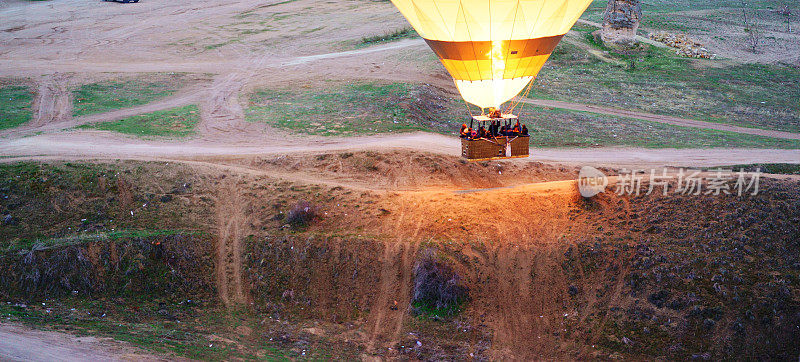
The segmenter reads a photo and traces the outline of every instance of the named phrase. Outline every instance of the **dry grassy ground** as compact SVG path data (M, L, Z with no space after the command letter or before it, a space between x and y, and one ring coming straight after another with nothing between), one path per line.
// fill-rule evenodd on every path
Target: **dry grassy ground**
M131 343L168 358L225 359L427 359L746 358L795 359L798 328L798 184L795 176L771 176L760 196L602 196L588 201L578 196L574 179L581 165L636 168L771 163L795 164L800 160L797 139L796 69L789 50L746 58L733 45L741 34L724 21L698 33L693 24L698 16L735 16L725 9L687 9L698 2L676 2L652 15L653 22L676 18L694 36L723 38L708 45L725 59L715 62L678 59L655 47L635 55L606 53L583 34L591 29L579 26L553 58L536 87L539 107L522 110L536 127L533 159L472 164L458 158L458 139L450 135L469 111L458 99L448 75L389 2L366 0L172 3L143 0L136 4L68 0L0 1L0 158L0 315L8 321L80 335L100 335ZM457 274L469 297L448 313L411 301L415 292L415 266L430 254ZM298 221L297 212L308 206L317 216L308 226ZM778 43L791 45L797 36L784 33ZM586 17L597 16L598 1Z
M2 166L3 225L2 296L11 303L0 308L10 320L41 327L114 337L169 355L203 359L268 357L461 359L630 357L637 358L709 356L789 357L798 354L791 341L798 329L797 269L798 181L765 179L759 196L619 196L609 193L588 201L578 195L574 180L577 168L531 163L463 163L454 158L420 153L342 153L296 157L230 158L209 163L25 163ZM431 314L410 303L419 256L431 252L456 271L469 296L454 315ZM311 206L318 217L306 226L292 222L298 202Z

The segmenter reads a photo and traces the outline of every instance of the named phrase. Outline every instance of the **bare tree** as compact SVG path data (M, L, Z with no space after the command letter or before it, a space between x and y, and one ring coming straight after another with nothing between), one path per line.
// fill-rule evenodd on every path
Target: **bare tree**
M741 0L743 19L743 26L746 33L746 37L749 48L754 53L758 52L758 48L759 48L763 38L763 34L760 28L760 20L758 14L757 9L751 8L745 0Z
M784 5L779 11L778 9L778 14L786 17L787 28L787 32L792 32L791 25L791 23L790 23L792 15L794 15L790 8L789 9L789 5Z

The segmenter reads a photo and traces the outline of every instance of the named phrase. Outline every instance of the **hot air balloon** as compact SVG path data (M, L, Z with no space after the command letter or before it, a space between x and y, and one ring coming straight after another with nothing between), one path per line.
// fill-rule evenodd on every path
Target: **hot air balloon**
M556 46L593 0L390 0L394 4L440 59L443 65L454 79L457 89L465 101L481 108L482 114L472 118L483 126L500 122L508 125L519 119L511 113L513 106L503 113L501 107L528 86L537 75ZM462 139L462 155L471 160L493 158L528 157L528 138L516 139L509 136L499 137L494 136L478 139Z

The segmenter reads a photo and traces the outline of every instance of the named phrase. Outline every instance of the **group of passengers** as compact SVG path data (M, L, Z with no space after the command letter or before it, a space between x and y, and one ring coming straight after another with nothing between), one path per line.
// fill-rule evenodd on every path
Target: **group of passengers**
M512 126L510 125L502 125L500 121L492 121L487 130L482 124L477 130L475 130L465 124L462 124L460 134L460 138L473 139L487 139L499 137L507 137L528 136L529 134L526 125L522 124L522 126L517 119L516 124Z

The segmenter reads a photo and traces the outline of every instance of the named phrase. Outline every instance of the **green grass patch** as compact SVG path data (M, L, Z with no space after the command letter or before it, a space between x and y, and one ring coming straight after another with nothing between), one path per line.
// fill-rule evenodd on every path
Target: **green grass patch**
M236 343L225 343L229 341L237 343L239 338L222 342L213 338L209 332L228 329L233 324L231 312L215 309L200 310L185 306L169 309L180 309L176 312L190 314L193 318L183 321L171 321L157 318L155 302L146 300L136 301L128 300L121 304L108 300L88 301L72 299L61 302L46 302L47 308L35 306L20 307L13 305L0 304L0 315L6 319L33 327L64 332L79 336L100 336L130 343L152 353L180 356L200 360L253 360L257 353L262 359L275 360L288 360L284 352L272 345L262 342L248 343L248 351L241 351ZM243 323L237 319L238 325Z
M619 146L653 148L800 148L800 141L721 131L676 126L641 120L627 119L589 113L564 110L548 110L526 106L521 120L530 128L532 146L544 148L551 147L608 147Z
M420 130L455 135L460 124L469 120L469 115L462 100L443 94L430 95L429 91L416 85L399 83L391 84L359 83L329 86L325 89L316 88L275 89L260 90L250 95L250 104L246 111L247 119L252 122L265 122L275 127L302 133L327 136L354 136ZM549 110L528 105L516 108L523 122L529 125L531 133L531 144L535 147L580 147L621 146L652 148L710 148L729 147L752 148L800 148L800 141L668 125L653 122L565 110ZM420 118L419 114L429 114L431 118Z
M31 106L33 101L33 93L29 87L21 85L10 85L0 81L0 130L14 128L31 120L32 114Z
M719 0L715 1L699 0L653 0L642 3L642 9L645 18L654 14L675 12L682 11L691 11L726 8L733 8L740 9L742 4L740 0ZM587 10L584 16L598 14L602 14L606 8L608 1L604 0L594 0ZM748 6L759 8L775 8L784 3L765 0L751 0L747 2Z
M306 360L355 360L363 351L359 347L309 335L250 308L221 308L208 301L189 299L174 299L156 296L141 297L131 296L127 298L105 298L91 299L67 298L26 305L0 303L0 318L34 328L64 332L78 336L90 336L107 337L126 342L150 352L168 356L177 356L200 360L267 360L271 361ZM247 328L255 332L248 337L237 333L237 328ZM166 310L174 318L165 318L160 311Z
M38 239L13 239L4 244L0 244L0 254L6 254L32 250L42 250L73 245L78 245L92 242L109 240L114 241L124 241L131 238L144 238L158 236L165 236L181 234L187 235L196 234L196 232L176 230L150 230L129 229L104 232L83 233L65 237Z
M576 46L566 43L560 44L534 84L531 97L600 105L607 105L646 112L735 125L747 127L800 132L800 87L795 86L800 82L800 69L771 65L746 64L730 66L720 66L713 61L689 59L675 56L671 51L645 45L644 51L627 54L622 54L601 47L590 39L583 40L601 50L609 50L609 55L625 62L626 66L619 66L594 59Z
M743 170L746 172L754 172L759 169L763 173L790 175L800 175L800 164L772 163L762 163L760 164L746 164L714 167L708 168L705 170L723 169L727 169L736 171Z
M221 43L217 43L204 46L205 50L211 50L219 48L236 42L240 42L240 39L236 38L237 39L231 39Z
M407 38L414 38L418 37L418 33L414 29L410 27L405 27L391 32L380 35L371 36L362 38L359 45L362 46L366 46L389 42L395 41Z
M443 320L458 315L463 309L465 301L460 301L459 303L451 305L445 308L436 308L434 304L420 301L412 304L418 318L437 320Z
M195 126L200 122L199 108L195 105L190 105L182 107L175 108L131 117L116 121L87 124L77 127L80 129L91 129L111 131L142 137L163 137L178 138L193 135L195 131Z
M171 95L186 85L186 80L184 74L157 74L134 78L126 78L82 85L73 91L73 116L82 116L142 105Z
M450 132L457 127L452 120L461 121L466 113L462 103L460 112L457 107L458 103L453 99L445 99L443 105L437 105L435 111L426 113L426 118L420 118L416 108L426 102L429 91L416 85L401 83L354 83L350 84L336 84L323 89L315 87L299 89L261 89L250 95L245 117L251 122L265 122L274 127L307 134L329 136L351 136L423 130L442 132Z
M30 241L56 239L83 233L110 232L117 230L194 230L195 209L187 209L186 205L171 200L179 198L185 184L193 182L194 176L180 165L173 164L120 162L112 164L15 162L0 164L0 217L12 216L13 221L0 226L0 250L6 248L6 244L19 239ZM121 197L121 194L136 191L141 193L134 198ZM153 178L152 174L158 174L159 178Z

